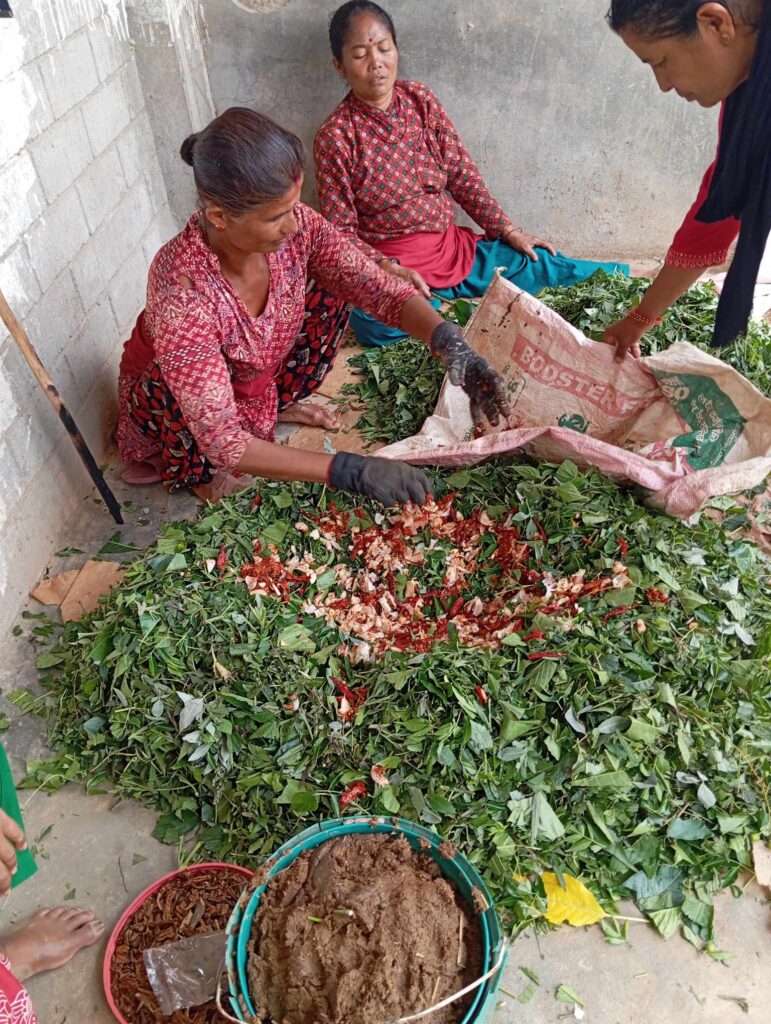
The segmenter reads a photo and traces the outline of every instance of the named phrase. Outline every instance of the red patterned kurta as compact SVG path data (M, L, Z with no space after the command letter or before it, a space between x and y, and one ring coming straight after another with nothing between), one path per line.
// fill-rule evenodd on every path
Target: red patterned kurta
M28 994L12 973L12 966L5 956L0 953L0 1024L38 1024L38 1019L35 1014Z
M429 88L417 82L397 81L390 106L385 112L363 103L350 92L317 131L314 148L320 205L323 215L352 238L358 238L361 250L374 260L382 259L376 243L418 233L444 233L453 222L457 204L493 239L512 224L485 185L480 173L441 103Z
M234 471L253 437L272 441L277 417L276 374L298 336L305 316L306 280L310 274L321 286L390 325L398 326L403 303L417 293L409 284L381 271L315 211L300 203L295 210L300 229L275 252L266 254L271 277L266 307L259 317L252 317L221 270L219 260L207 243L199 225L199 212L193 215L184 230L161 249L150 267L144 323L159 370L168 385L201 452L220 470ZM119 443L123 461L138 462L157 451L157 445L138 429L128 413L128 398L144 368L128 342L121 365ZM234 381L239 392L248 391L250 396L235 398ZM180 283L181 278L190 279L192 288Z
M711 223L705 223L697 220L696 216L708 196L718 157L716 153L715 160L705 173L696 200L688 212L672 243L665 261L668 265L685 269L698 269L719 265L727 261L730 247L737 238L740 228L740 222L733 218ZM723 111L721 111L720 122L720 132L722 132Z

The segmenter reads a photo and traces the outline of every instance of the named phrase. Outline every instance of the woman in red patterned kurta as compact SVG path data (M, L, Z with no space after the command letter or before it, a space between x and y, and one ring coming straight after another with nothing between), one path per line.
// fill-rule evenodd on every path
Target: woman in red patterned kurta
M445 299L480 296L498 267L514 283L532 294L544 287L577 284L599 269L629 273L625 265L576 260L554 251L550 243L515 226L490 192L441 103L426 85L397 79L398 55L394 22L382 8L368 0L351 0L336 11L330 23L330 39L337 69L351 90L318 130L314 148L321 212L358 244L362 252L390 272L411 282L428 298L432 290ZM390 344L405 334L356 309L350 326L364 345ZM458 205L486 232L484 236L454 223Z
M343 453L333 457L273 444L278 413L314 391L332 362L347 316L346 303L353 303L429 342L433 352L469 395L475 415L495 422L506 409L501 380L408 283L384 273L321 216L299 202L303 163L302 143L268 119L245 108L232 108L182 145L182 156L193 168L202 205L182 232L161 249L150 268L146 308L124 350L120 374L120 419L118 436L122 458L145 472L156 468L169 488L200 487L213 481L215 471L318 482L378 498L388 504L425 499L431 485L423 473L400 463Z

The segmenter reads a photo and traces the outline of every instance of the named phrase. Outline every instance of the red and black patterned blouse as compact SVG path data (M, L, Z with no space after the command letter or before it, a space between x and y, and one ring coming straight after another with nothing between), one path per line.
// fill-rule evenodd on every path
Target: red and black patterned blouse
M350 91L318 130L314 147L320 206L323 215L360 245L361 250L374 260L382 259L376 243L418 233L444 233L453 222L457 204L493 239L512 224L484 183L480 173L441 103L429 88L417 82L396 81L391 104L385 112L361 102Z
M699 269L719 265L727 261L730 247L737 238L740 228L740 222L733 218L711 223L705 223L697 220L696 216L707 197L717 162L717 153L715 160L705 173L697 197L676 234L666 258L666 264L685 269ZM720 132L722 132L723 113L721 110L720 125Z
M219 259L209 246L199 224L200 213L193 214L184 230L159 250L150 269L143 329L150 346L143 345L136 331L124 349L120 372L121 420L117 429L122 458L127 462L141 461L154 451L152 442L131 423L125 396L154 359L201 451L219 469L233 471L253 438L274 439L278 400L275 374L295 342L305 317L306 282L310 274L320 286L393 326L399 326L401 307L416 293L410 284L383 272L320 215L302 203L294 207L300 229L275 252L266 254L271 279L265 311L253 318L221 270ZM185 277L193 286L180 282Z

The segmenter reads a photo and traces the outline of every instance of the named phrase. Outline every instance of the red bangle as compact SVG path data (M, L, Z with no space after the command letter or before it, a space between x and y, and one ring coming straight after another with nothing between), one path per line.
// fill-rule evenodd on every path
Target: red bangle
M660 316L653 319L647 317L639 311L639 307L635 307L627 312L627 318L637 323L647 327L653 327L662 324L662 319Z

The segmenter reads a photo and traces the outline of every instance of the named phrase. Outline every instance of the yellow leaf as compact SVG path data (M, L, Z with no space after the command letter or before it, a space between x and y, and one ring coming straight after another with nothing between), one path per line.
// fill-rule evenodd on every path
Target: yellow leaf
M562 875L566 888L562 887L556 875L550 872L544 872L542 878L547 898L547 910L544 916L552 924L567 923L575 927L587 926L598 922L607 916L593 895L580 880L566 874Z
M218 661L218 659L213 654L213 666L215 674L224 681L227 681L232 678L233 673L228 668Z

